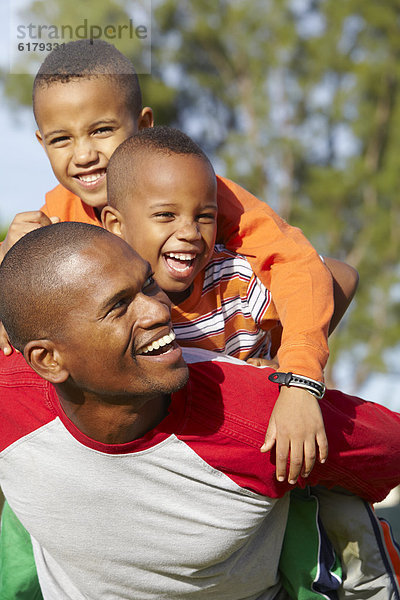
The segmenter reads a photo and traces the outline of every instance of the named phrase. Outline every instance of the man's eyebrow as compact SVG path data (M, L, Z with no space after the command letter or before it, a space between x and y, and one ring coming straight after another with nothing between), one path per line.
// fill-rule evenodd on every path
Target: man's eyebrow
M120 300L130 294L132 294L133 288L134 287L130 286L120 290L111 296L106 299L101 305L99 309L99 315L103 315L105 311L110 308Z
M135 296L142 288L138 289L132 285L119 290L114 294L104 300L99 309L99 313L102 315L105 311L111 307L120 300L134 292ZM147 279L153 275L153 272L150 264L147 261L146 265L146 269L144 273L143 284Z

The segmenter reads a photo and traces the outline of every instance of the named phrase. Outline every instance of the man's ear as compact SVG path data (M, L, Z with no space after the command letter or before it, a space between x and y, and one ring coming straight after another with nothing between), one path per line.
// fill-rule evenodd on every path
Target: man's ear
M27 343L23 352L25 360L40 376L54 384L64 383L69 378L69 372L64 368L62 359L53 342L46 340L34 340Z
M154 125L153 110L149 107L144 107L141 112L137 120L138 131L139 130L153 127Z
M115 208L107 205L102 209L101 217L102 223L105 229L114 234L122 238L123 221L121 213Z
M42 136L39 130L36 130L35 134L36 136L36 138L44 150L46 151L46 150Z

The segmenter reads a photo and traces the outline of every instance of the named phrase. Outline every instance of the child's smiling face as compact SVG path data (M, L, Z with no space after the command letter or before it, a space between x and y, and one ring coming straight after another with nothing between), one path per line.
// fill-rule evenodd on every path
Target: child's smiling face
M212 254L215 242L217 222L216 178L211 165L201 157L189 154L169 154L159 151L145 151L140 163L136 162L137 169L132 184L120 206L118 229L121 235L152 267L156 281L175 304L179 303L190 294L190 287L195 277L207 264ZM113 214L106 212L113 209L106 208L103 214L105 226L111 230L118 233L108 219Z
M81 198L84 203L99 210L107 203L106 178L106 169L111 155L117 146L143 126L152 123L152 118L148 119L148 109L144 109L137 119L131 114L125 98L125 94L118 91L114 80L106 76L75 79L65 83L57 82L37 89L35 98L36 116L39 129L36 134L39 141L44 148L50 161L55 176L62 185Z

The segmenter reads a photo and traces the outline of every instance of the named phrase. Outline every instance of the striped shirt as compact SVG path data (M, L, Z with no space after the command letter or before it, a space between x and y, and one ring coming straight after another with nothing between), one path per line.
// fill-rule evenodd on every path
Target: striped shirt
M192 346L223 353L245 360L250 357L261 356L269 357L270 341L270 332L280 321L270 292L256 276L246 258L228 251L222 246L216 246L211 259L204 270L195 279L191 295L183 302L172 309L172 319L177 337L181 346Z

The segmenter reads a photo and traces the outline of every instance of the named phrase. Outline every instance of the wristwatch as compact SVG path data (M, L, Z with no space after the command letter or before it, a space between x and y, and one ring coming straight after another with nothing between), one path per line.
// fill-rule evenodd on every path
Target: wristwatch
M322 399L325 393L326 387L322 382L317 381L305 376L294 374L291 372L284 373L280 372L276 372L269 375L268 379L272 382L277 383L279 386L296 387L304 389L314 395L318 400Z

